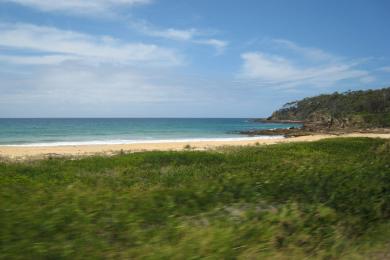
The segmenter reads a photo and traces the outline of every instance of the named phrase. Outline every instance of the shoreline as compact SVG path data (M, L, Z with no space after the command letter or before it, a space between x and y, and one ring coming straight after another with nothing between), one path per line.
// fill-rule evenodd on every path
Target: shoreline
M51 146L0 146L0 157L7 159L15 159L19 160L34 159L42 159L50 157L84 156L99 155L113 155L122 152L130 153L132 152L155 151L169 151L192 150L206 150L220 148L226 146L266 145L282 143L301 142L307 142L316 141L328 138L353 137L360 137L381 138L390 139L390 134L358 133L348 133L350 134L338 135L322 134L296 137L286 138L282 137L278 138L256 138L245 140L222 140L204 141L200 140L191 141L187 140L183 141L165 142L132 143L124 144L108 144L86 145Z
M102 145L117 145L140 144L148 144L167 143L202 142L211 142L216 141L220 142L233 141L248 141L255 140L268 139L283 138L283 135L271 135L269 136L250 136L232 137L210 138L200 138L178 139L155 139L127 140L123 139L111 140L82 141L62 141L58 142L38 143L16 144L0 144L0 147L51 147L74 146L79 146Z

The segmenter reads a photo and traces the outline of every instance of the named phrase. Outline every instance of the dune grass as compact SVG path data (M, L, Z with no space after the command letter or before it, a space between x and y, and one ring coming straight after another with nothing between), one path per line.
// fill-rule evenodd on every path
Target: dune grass
M298 143L223 149L215 151L150 152L118 155L113 157L90 157L76 160L56 159L26 162L0 162L0 258L5 259L108 259L202 259L302 259L306 257L322 259L382 259L390 256L390 140L359 138L338 138L309 143Z

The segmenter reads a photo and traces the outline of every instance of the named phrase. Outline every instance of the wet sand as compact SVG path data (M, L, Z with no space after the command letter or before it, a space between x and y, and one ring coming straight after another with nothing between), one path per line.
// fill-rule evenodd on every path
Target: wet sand
M329 135L317 135L288 138L260 139L243 140L215 141L195 141L175 142L153 143L119 144L95 145L54 146L0 146L0 156L9 159L37 159L52 156L52 157L71 156L83 156L99 154L108 155L116 154L122 151L124 152L159 151L166 151L171 150L173 151L189 149L187 146L190 145L191 150L204 150L218 148L225 146L239 146L254 145L258 144L265 145L280 143L303 142L315 141L327 138L338 137L355 137L390 138L390 134L369 134L356 133L352 134L347 134L339 136Z

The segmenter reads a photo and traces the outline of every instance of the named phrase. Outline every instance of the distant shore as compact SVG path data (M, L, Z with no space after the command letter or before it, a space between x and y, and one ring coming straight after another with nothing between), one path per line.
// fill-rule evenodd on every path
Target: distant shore
M161 151L194 150L204 150L213 149L226 146L268 145L271 144L297 142L306 142L315 141L327 138L338 137L359 137L382 138L390 139L390 134L358 133L351 133L347 134L341 135L320 134L287 138L282 137L269 139L260 138L256 138L245 140L192 141L162 142L155 143L151 142L145 143L118 144L96 145L79 145L57 146L0 146L0 156L7 159L38 159L52 157L74 156L103 155L110 155L117 154L121 152L133 152L152 151L157 150Z

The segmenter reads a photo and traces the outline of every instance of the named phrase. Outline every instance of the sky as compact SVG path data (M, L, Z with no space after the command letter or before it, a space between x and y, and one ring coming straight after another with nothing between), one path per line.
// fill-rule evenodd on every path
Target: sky
M88 0L0 0L0 117L266 117L287 102L318 94L386 87L390 85L390 1L370 0L294 0Z

